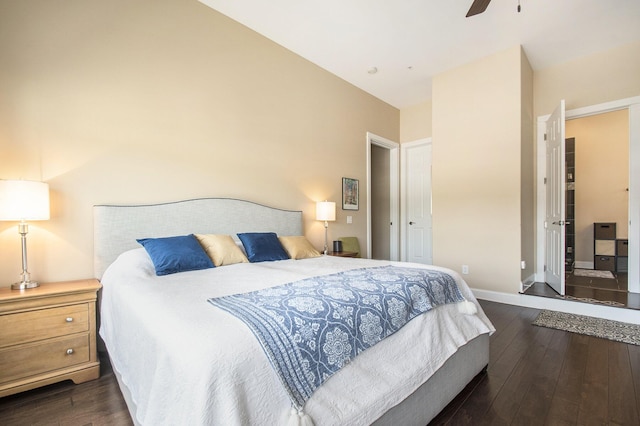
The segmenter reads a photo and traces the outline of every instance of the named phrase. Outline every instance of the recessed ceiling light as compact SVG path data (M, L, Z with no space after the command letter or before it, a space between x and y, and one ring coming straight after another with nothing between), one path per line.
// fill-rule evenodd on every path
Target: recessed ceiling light
M374 67L370 68L367 72L370 74L376 74L378 71L377 67Z

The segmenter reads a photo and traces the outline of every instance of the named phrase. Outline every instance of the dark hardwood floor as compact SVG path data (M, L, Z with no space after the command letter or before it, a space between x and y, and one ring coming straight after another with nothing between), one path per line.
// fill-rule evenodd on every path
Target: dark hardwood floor
M476 377L466 388L430 425L640 425L640 347L531 325L539 310L484 301L480 302L497 330L491 338L490 363L486 373ZM0 399L0 425L132 425L129 415L108 362L104 359L101 379L79 385L62 383Z
M593 303L636 310L640 310L640 293L628 293L628 277L627 273L613 273L614 278L597 278L581 276L576 276L573 271L566 274L565 285L565 296L561 296L548 285L542 282L536 282L525 290L524 294L529 295L551 298L557 298L589 303Z
M133 424L109 362L101 356L101 375L99 379L77 385L69 381L54 384L18 394L0 398L0 425L7 426L22 426L26 425L41 426L49 425L68 426L97 426L106 425L129 426Z
M491 338L490 363L486 374L477 377L431 424L440 425L640 425L640 347L531 325L539 310L482 301L482 306L497 330Z

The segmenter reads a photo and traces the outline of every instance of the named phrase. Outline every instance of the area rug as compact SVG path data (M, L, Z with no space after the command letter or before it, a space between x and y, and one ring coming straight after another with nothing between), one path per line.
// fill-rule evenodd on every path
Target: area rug
M543 310L532 324L539 326L557 329L580 334L588 335L634 345L640 345L640 325L625 323L611 320L554 311Z
M611 271L599 270L579 269L575 269L573 272L574 276L590 277L595 278L601 278L614 279L615 277Z
M593 304L597 304L609 306L620 307L624 307L625 304L615 301L601 300L597 300L592 298L582 297L578 297L567 295L563 296L557 295L556 297L563 300L569 300L576 301Z

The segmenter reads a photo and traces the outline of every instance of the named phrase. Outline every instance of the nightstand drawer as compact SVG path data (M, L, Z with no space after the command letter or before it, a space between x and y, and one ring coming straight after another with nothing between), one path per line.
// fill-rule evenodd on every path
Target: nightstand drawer
M89 330L89 321L88 304L82 304L72 305L4 315L0 315L0 348L30 342L87 331Z
M6 396L65 380L72 380L75 384L99 378L100 366L96 349L96 303L97 293L101 287L97 279L88 279L53 283L43 283L38 287L23 291L12 290L8 287L0 288L0 398Z
M90 340L88 332L83 334L47 340L46 342L22 345L15 347L0 350L0 383L48 372L88 362L90 358Z

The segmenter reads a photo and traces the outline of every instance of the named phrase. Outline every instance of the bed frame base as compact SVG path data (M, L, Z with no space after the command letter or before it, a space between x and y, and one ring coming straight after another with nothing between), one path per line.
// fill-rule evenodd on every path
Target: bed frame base
M489 350L489 334L482 334L463 346L446 361L443 366L434 373L432 377L402 402L394 407L372 424L376 426L390 426L394 425L413 426L425 426L443 410L478 374L486 372ZM136 417L136 406L127 387L123 382L118 371L112 368L133 421L136 426L142 426Z
M480 373L486 370L489 360L489 334L482 334L460 348L420 387L400 404L394 407L372 424L376 426L396 425L411 426L425 426L434 418Z

